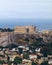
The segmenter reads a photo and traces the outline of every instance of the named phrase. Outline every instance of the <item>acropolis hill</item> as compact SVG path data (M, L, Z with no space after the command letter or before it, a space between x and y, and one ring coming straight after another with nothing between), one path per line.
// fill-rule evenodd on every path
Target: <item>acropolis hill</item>
M42 39L42 40L41 44L42 43L52 42L52 30L46 30L39 32L36 27L37 26L17 26L13 29L7 28L0 28L0 45L5 46L9 44L13 44L12 43L19 45L17 44L22 45L26 45L31 44L37 41L37 39Z

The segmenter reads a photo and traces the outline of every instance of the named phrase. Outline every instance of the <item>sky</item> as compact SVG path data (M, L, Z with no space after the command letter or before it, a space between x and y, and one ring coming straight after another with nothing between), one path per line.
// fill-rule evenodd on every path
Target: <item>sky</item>
M52 19L52 0L0 0L0 19L4 19L15 18L20 18L18 19L23 18L25 19L26 18L39 19Z

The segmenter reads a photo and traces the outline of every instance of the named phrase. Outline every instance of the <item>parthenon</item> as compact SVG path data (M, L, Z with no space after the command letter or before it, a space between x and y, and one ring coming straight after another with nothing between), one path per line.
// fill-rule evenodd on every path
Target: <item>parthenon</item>
M36 26L18 26L14 28L15 31L13 32L22 33L35 33L36 29Z

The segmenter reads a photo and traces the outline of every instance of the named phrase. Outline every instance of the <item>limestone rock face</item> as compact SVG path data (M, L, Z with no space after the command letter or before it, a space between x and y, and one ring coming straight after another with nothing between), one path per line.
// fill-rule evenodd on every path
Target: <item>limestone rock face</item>
M9 32L0 32L0 46L5 46L12 43L13 41L13 34Z

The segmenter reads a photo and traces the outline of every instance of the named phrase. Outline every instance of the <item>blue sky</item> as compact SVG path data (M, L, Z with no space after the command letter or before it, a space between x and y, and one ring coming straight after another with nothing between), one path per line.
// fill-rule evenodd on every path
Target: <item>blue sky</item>
M15 18L29 18L38 19L36 18L41 19L52 19L52 0L0 0L0 19L4 19Z

